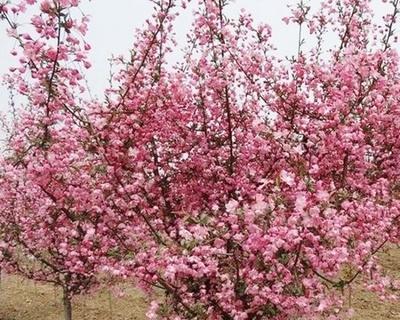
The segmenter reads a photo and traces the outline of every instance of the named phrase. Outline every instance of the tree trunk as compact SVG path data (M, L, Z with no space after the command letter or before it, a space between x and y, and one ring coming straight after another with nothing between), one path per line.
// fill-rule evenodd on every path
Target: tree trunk
M112 296L110 291L108 291L108 297L110 316L110 320L113 320L113 315L112 300Z
M72 308L71 299L67 288L63 288L63 297L64 315L64 320L72 320Z

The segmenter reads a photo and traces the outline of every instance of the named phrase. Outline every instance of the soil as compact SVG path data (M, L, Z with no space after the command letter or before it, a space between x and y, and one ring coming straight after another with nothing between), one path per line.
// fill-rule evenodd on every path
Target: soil
M63 320L63 309L60 290L48 285L36 284L30 281L15 276L3 275L0 292L0 320ZM73 303L73 320L139 320L146 319L145 315L149 301L137 290L131 289L127 289L123 297L118 297L109 290L103 289L93 295L79 296L74 298Z
M374 294L363 289L359 286L355 292L353 298L352 298L354 305L352 305L356 312L352 319L357 320L400 320L400 301L392 302L382 301ZM380 254L380 259L385 272L397 279L400 279L400 248L392 248L384 250L386 251Z
M62 320L61 292L52 286L35 284L16 276L2 275L0 291L0 320ZM138 290L127 288L123 297L116 297L110 290L104 289L95 294L75 298L73 302L73 320L144 320L147 306L149 302ZM400 320L400 302L380 301L374 294L367 292L359 286L353 292L350 300L347 296L347 306L351 305L355 312L353 319L358 320ZM389 249L380 255L385 272L400 279L400 249L396 249Z

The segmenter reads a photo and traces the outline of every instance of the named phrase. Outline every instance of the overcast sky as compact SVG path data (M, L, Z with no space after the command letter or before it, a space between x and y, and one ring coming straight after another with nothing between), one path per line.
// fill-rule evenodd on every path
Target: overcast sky
M90 2L85 1L81 7L91 18L90 28L88 37L93 49L91 55L93 67L88 74L88 79L92 92L101 97L102 91L107 84L107 77L109 70L107 59L113 54L126 54L133 43L134 35L134 29L141 26L152 11L152 3L148 0L95 0ZM253 14L256 22L265 21L272 27L274 43L282 56L290 56L296 54L297 46L297 28L293 25L288 26L280 20L289 13L287 6L296 4L297 0L235 0L230 7L228 15L236 15L242 7ZM10 49L15 45L15 41L8 39L6 35L4 22L0 21L0 75L4 74L11 65L15 63L9 54ZM190 24L190 9L183 15L176 22L178 40L182 42ZM5 110L9 95L3 86L0 90L0 110ZM373 0L377 16L381 16L386 10L381 0ZM310 4L316 6L321 3L321 0L309 0Z

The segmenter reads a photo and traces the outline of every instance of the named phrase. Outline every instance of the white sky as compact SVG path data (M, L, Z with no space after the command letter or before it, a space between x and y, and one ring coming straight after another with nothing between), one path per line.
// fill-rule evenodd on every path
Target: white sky
M107 84L107 79L109 71L109 65L107 59L113 54L126 54L133 43L134 35L134 29L141 26L152 11L152 3L148 0L95 0L90 2L85 2L81 7L84 12L91 16L88 39L92 46L91 58L93 66L87 75L92 92L101 97L103 90ZM297 29L295 25L287 25L280 20L289 13L287 6L296 4L297 0L235 0L229 10L229 15L237 13L243 7L254 16L256 22L266 22L272 27L274 43L282 56L291 56L297 53ZM4 74L11 65L16 64L8 52L15 45L15 41L8 39L5 31L6 27L4 22L0 21L0 75ZM187 9L187 13L181 16L176 23L178 41L183 42L185 33L189 29L191 11ZM7 110L8 94L4 87L0 87L0 110ZM372 0L377 16L382 16L385 11L385 7L380 0ZM309 0L309 4L317 6L323 1L319 0Z

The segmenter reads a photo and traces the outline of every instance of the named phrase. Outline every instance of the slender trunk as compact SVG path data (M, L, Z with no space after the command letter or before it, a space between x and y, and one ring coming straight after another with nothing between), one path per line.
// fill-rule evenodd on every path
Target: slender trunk
M112 300L112 296L110 291L108 291L108 297L110 316L110 320L113 320L113 315Z
M54 284L53 289L53 291L54 305L55 306L57 307L59 304L58 289Z
M72 320L72 310L71 299L67 288L63 288L63 297L64 315L64 320Z

